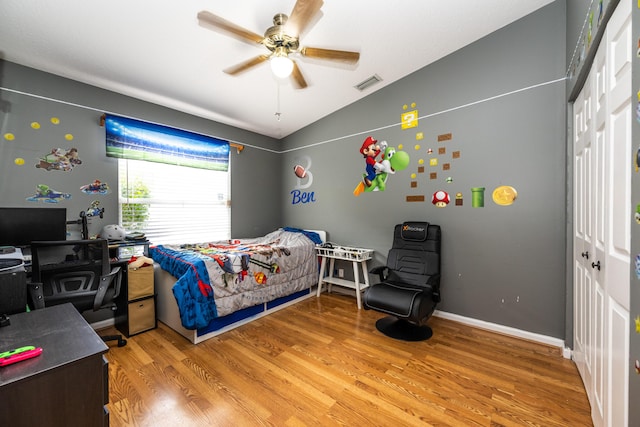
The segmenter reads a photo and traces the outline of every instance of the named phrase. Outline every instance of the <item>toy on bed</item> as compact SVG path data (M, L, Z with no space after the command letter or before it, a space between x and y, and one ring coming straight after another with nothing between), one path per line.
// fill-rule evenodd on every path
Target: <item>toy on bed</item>
M318 267L315 245L325 240L316 232L283 227L262 237L218 242L178 245L161 245L150 248L150 255L163 270L156 269L156 290L158 294L158 319L184 335L193 342L198 342L218 334L250 319L266 313L283 304L310 296L310 287L317 283Z

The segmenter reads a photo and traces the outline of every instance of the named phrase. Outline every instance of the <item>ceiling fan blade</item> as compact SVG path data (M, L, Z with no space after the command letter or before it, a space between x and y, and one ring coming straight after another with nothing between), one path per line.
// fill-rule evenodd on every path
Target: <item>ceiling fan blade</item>
M295 86L299 89L303 89L307 87L307 84L296 62L294 60L293 63L293 68L292 72L291 77Z
M228 74L235 75L241 73L266 61L269 57L269 55L260 55L243 62L227 68L223 71Z
M323 5L323 0L297 0L297 1L285 25L285 30L287 33L297 37L303 32L312 19L320 10Z
M262 43L264 37L251 31L245 29L235 24L207 11L200 11L197 16L200 26L214 30L219 30L241 41L255 43Z
M303 47L300 51L301 55L312 58L324 59L329 60L339 61L347 63L354 64L358 62L360 54L357 52L328 49L308 47Z

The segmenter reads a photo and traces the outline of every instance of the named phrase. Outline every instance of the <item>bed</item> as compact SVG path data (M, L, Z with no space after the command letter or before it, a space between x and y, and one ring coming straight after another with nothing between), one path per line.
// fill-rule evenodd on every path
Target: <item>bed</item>
M157 296L157 313L158 319L194 343L198 343L312 296L311 287L317 285L319 270L318 258L315 249L316 244L326 241L326 235L323 231L282 228L261 237L195 244L175 245L159 245L150 248L149 252L154 261L154 279Z

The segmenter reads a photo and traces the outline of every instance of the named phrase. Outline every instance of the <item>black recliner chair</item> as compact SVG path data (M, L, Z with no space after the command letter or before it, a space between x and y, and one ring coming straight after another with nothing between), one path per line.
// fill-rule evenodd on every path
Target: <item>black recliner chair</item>
M373 268L370 272L379 275L380 282L366 289L363 298L363 307L391 315L377 321L376 326L379 331L392 338L408 341L428 340L432 335L432 330L426 323L440 301L441 235L440 226L422 222L405 222L395 226L393 245L388 254L387 265Z

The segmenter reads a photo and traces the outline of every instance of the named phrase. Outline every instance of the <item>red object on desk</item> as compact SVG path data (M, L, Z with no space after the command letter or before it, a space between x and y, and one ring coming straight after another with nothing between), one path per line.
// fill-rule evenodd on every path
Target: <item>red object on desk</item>
M37 348L10 355L0 359L0 367L5 366L31 358L38 356L42 353L43 349L41 347L37 347Z

